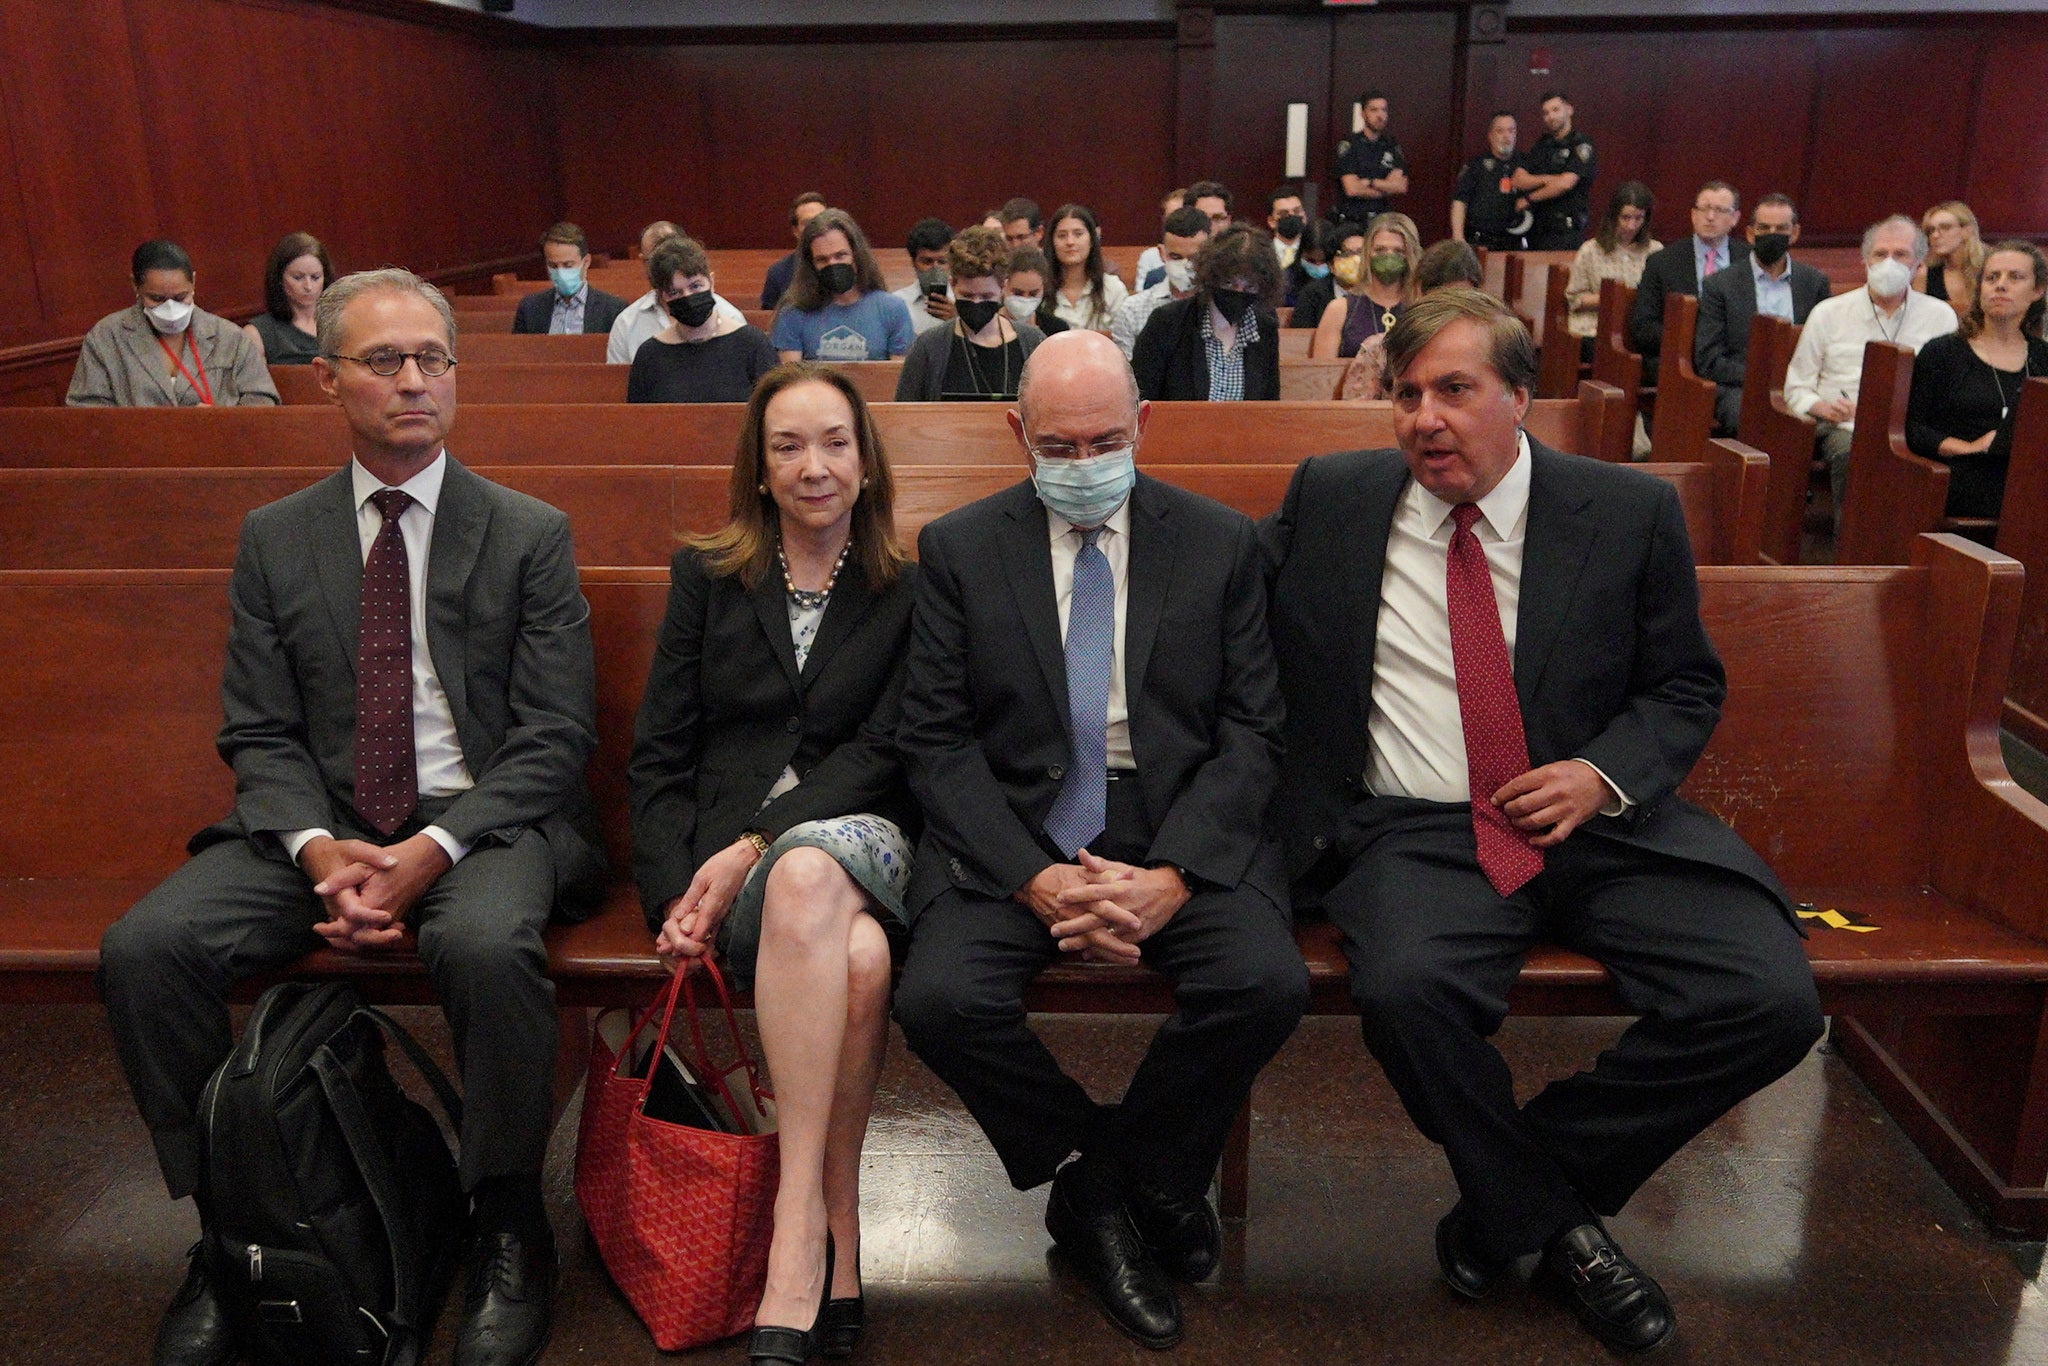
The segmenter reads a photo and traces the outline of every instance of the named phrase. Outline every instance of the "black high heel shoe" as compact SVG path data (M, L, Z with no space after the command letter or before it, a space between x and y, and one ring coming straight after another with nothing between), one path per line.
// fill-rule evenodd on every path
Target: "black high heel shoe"
M856 1349L865 1325L864 1293L853 1296L829 1299L825 1305L819 1326L819 1351L827 1359L843 1359L851 1356Z
M787 1366L803 1366L818 1352L829 1305L834 1265L833 1240L828 1229L825 1252L824 1282L817 1313L809 1330L778 1326L755 1326L750 1341L748 1363L783 1363Z

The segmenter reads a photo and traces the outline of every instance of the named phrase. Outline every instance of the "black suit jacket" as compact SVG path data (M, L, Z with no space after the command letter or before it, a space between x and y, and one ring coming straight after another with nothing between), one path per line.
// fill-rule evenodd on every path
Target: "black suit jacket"
M1722 667L1700 621L1696 578L1681 505L1673 486L1640 471L1557 452L1531 439L1533 465L1513 667L1532 767L1576 757L1591 761L1636 803L1624 817L1595 817L1571 837L1608 839L1737 872L1784 900L1782 888L1763 861L1725 825L1675 793L1712 735L1726 687ZM1287 710L1287 745L1277 815L1293 877L1307 878L1334 843L1360 791L1368 757L1376 631L1388 534L1409 474L1399 451L1377 449L1313 457L1299 466L1282 506L1260 529L1273 576L1271 623Z
M1694 254L1695 238L1691 234L1652 253L1646 260L1630 318L1629 335L1631 347L1646 358L1660 354L1665 297L1668 293L1699 294L1701 286ZM1731 234L1727 241L1728 266L1746 266L1751 250L1746 242Z
M1052 862L1039 836L1071 758L1067 678L1053 582L1047 514L1027 481L933 521L920 536L922 571L899 735L909 777L927 818L907 901L913 918L951 885L991 898L1007 898ZM1155 833L1148 863L1171 862L1209 884L1253 887L1284 908L1285 882L1277 846L1261 833L1279 771L1280 699L1265 623L1265 599L1255 530L1242 513L1140 474L1131 498L1125 646L1125 688L1141 799Z
M1186 299L1170 301L1154 310L1134 344L1132 362L1142 397L1149 401L1206 401L1209 397L1209 370L1200 322L1209 301L1200 291ZM1249 400L1277 400L1280 396L1278 346L1279 323L1274 314L1262 309L1256 311L1259 338L1244 349L1244 399Z
M548 332L553 310L554 289L548 288L525 296L517 306L512 331L521 334L544 334ZM591 287L584 303L583 334L608 334L614 321L627 305L627 301Z
M603 886L605 857L583 771L596 744L594 667L587 604L580 591L567 517L557 509L472 474L450 456L436 513L425 587L428 648L454 719L460 750L476 785L453 801L435 822L464 844L510 843L530 825L547 836L563 911L572 916L591 909ZM319 483L247 515L230 584L231 627L223 684L224 721L217 747L236 772L234 813L192 840L192 853L221 840L250 837L266 855L285 858L276 834L317 827L338 831L352 822L357 652L363 563L350 470L346 467Z
M1747 341L1757 309L1755 277L1750 261L1736 262L1711 276L1700 293L1700 309L1695 333L1694 362L1696 373L1723 386L1741 386L1745 380ZM1794 323L1803 325L1815 304L1831 296L1829 277L1815 268L1792 259L1789 268Z
M893 740L918 567L907 564L894 584L877 594L852 565L838 579L801 673L797 670L781 575L771 572L749 591L736 576L713 576L699 552L685 549L673 558L671 589L636 727L628 774L635 877L650 925L658 925L664 905L686 890L700 863L752 828L772 838L805 821L863 812L885 816L916 837L917 813L904 784ZM763 807L762 802L785 768L793 766L802 782Z

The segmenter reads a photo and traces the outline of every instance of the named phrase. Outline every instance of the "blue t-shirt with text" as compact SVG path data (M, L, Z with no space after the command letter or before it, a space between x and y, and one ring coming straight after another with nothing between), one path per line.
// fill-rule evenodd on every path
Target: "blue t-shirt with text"
M844 306L830 302L812 313L784 307L773 322L772 343L777 351L800 351L805 359L838 362L878 361L904 356L913 341L913 327L904 301L879 289L865 294L853 304Z

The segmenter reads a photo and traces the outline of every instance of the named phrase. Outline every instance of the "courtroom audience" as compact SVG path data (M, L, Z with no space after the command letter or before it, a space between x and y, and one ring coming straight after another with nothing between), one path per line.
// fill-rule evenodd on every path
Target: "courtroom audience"
M1393 212L1378 215L1365 227L1363 257L1350 249L1350 238L1333 262L1333 272L1344 288L1323 311L1308 355L1321 359L1354 357L1366 339L1390 330L1419 293L1415 277L1422 251L1416 226L1406 214Z
M814 359L843 362L892 359L906 354L914 334L904 301L889 293L862 230L849 214L830 208L812 217L804 227L799 244L797 268L784 303L774 319L771 337L782 361Z
M689 237L672 237L658 243L647 260L648 273L668 323L637 349L627 382L628 403L747 402L759 379L777 366L778 358L767 334L745 322L744 316L719 310L712 272L703 246Z
M1155 249L1162 262L1162 277L1156 284L1132 294L1116 309L1110 330L1112 338L1128 358L1133 355L1137 338L1152 314L1161 304L1190 296L1195 291L1195 257L1210 237L1210 220L1192 205L1170 211L1163 222L1160 245Z
M1975 214L1965 203L1951 199L1929 209L1920 221L1929 243L1929 254L1920 272L1916 273L1915 286L1931 297L1950 303L1960 316L1967 314L1975 297L1976 281L1987 256Z
M905 246L917 276L913 282L893 292L905 303L915 332L921 334L954 320L953 298L949 290L948 245L953 239L953 230L943 220L928 217L913 225Z
M1484 288L1484 271L1475 251L1464 241L1454 238L1431 245L1422 255L1415 277L1419 293L1424 295L1452 284L1477 289ZM1387 398L1384 356L1385 333L1366 338L1337 385L1335 397L1347 401L1374 401Z
M793 251L771 265L765 277L759 305L762 311L771 311L781 306L795 273L798 257ZM810 219L829 207L823 195L814 191L799 193L793 201L788 220L792 234L801 244L803 229Z
M1697 375L1716 384L1716 428L1723 435L1733 435L1739 422L1746 372L1748 339L1753 319L1761 313L1803 326L1815 305L1831 296L1831 281L1817 268L1792 259L1789 253L1801 234L1796 206L1788 196L1774 192L1758 200L1747 231L1752 254L1746 265L1730 265L1707 279L1702 289L1694 339L1694 365Z
M2009 239L1988 249L1978 278L1975 300L1956 332L1931 339L1922 347L1915 363L1905 426L1906 442L1915 454L1947 464L1951 473L1945 514L1951 517L1996 519L2000 513L2021 394L2030 376L2048 375L2048 343L2042 336L2044 298L2048 298L2048 258L2031 242Z
M1005 288L1010 269L1010 253L999 231L981 226L965 230L947 244L948 275L956 316L949 325L922 333L905 358L895 393L896 401L998 401L1015 399L1026 359L1045 335L1035 327L1006 315Z
M130 258L134 303L98 321L85 335L64 402L71 406L250 406L279 403L260 345L240 326L195 306L196 276L190 256L173 241L156 239L138 245Z
M1050 292L1051 268L1042 251L1032 246L1012 247L1004 308L1013 322L1031 324L1047 337L1068 330L1068 324L1055 313Z
M1601 284L1611 278L1633 289L1639 284L1647 259L1664 246L1651 235L1650 224L1656 202L1648 185L1632 179L1616 187L1594 236L1579 245L1565 285L1569 309L1566 326L1571 335L1585 339L1581 357L1590 359L1593 338L1597 335Z
M1295 263L1291 268L1293 304L1289 324L1289 328L1314 329L1340 286L1333 273L1337 258L1344 253L1348 241L1354 262L1363 260L1364 232L1358 225L1324 220L1314 224Z
M261 348L267 364L309 364L318 351L315 306L328 281L335 277L325 247L311 234L296 231L283 237L269 255L264 274L265 307L245 329Z
M512 331L519 334L609 334L612 325L627 303L616 296L593 288L588 281L590 258L585 232L574 223L560 222L551 227L542 237L542 255L551 287L524 297L516 309Z
M1163 276L1163 262L1159 246L1147 246L1139 257L1134 272L1133 288L1147 288L1157 283ZM1185 205L1187 192L1185 188L1176 188L1161 198L1160 207L1162 219Z
M1063 204L1049 222L1056 273L1052 290L1054 312L1072 328L1109 331L1115 311L1130 292L1122 280L1107 270L1102 256L1100 232L1093 212L1080 204Z
M1039 205L1031 199L1019 196L1006 201L998 211L1006 243L1013 250L1027 246L1042 249L1044 235L1042 215Z
M1910 218L1896 214L1869 227L1861 242L1867 286L1823 300L1810 312L1787 370L1783 396L1788 411L1816 422L1816 450L1828 467L1835 516L1838 521L1846 493L1846 479L1866 343L1887 341L1917 352L1930 340L1956 330L1959 321L1953 309L1909 288L1914 271L1925 261L1928 245L1924 234Z
M1280 394L1277 308L1281 297L1280 269L1265 232L1244 224L1225 229L1201 248L1194 262L1195 291L1190 297L1164 303L1153 311L1135 343L1132 362L1141 395L1145 400L1194 401L1278 400Z
M1705 279L1724 267L1744 263L1750 254L1747 243L1731 236L1741 217L1739 193L1723 180L1704 183L1695 196L1691 214L1692 234L1658 250L1645 261L1629 321L1629 344L1643 358L1642 383L1655 384L1662 337L1665 297L1671 293L1698 295Z
M660 219L644 228L639 240L639 255L648 270L650 289L624 308L613 323L607 341L606 362L612 364L631 364L646 341L669 328L673 319L662 295L671 283L667 274L658 274L652 262L654 252L662 242L687 235L675 223ZM746 322L744 314L728 300L714 292L712 296L714 310L718 318L728 321L735 328ZM713 277L707 269L707 279Z

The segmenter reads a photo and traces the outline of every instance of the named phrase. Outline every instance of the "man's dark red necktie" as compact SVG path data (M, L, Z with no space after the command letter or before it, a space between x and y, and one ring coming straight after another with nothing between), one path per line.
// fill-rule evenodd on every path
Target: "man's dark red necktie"
M1452 509L1455 528L1447 559L1446 593L1457 690L1466 749L1472 813L1480 867L1501 896L1509 896L1543 870L1544 858L1489 799L1502 785L1530 768L1525 734L1489 565L1472 527L1481 510L1468 502Z
M411 692L411 637L408 557L399 522L413 498L400 490L387 488L370 495L384 520L364 565L359 625L355 751L355 808L379 832L389 835L418 807L418 793Z

